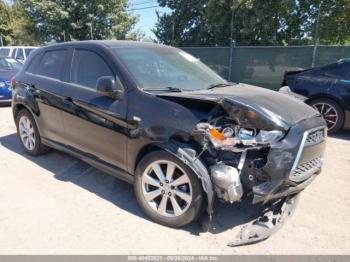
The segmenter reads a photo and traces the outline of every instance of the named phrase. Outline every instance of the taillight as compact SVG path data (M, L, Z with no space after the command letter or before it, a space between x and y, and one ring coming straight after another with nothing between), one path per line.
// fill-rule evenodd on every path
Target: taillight
M14 88L15 88L15 86L16 80L14 75L11 79L11 87Z

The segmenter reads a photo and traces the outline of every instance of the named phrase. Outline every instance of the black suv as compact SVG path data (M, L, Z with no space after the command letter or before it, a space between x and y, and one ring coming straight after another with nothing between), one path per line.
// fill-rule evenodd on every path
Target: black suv
M155 44L123 41L87 41L83 42L72 42L44 47L33 51L23 68L13 79L13 114L24 150L30 155L39 155L52 148L67 152L110 174L133 184L139 205L150 218L164 225L178 227L189 223L201 215L212 218L214 197L232 203L251 196L253 203L269 204L282 210L283 203L294 205L292 199L311 182L321 170L326 134L326 124L318 112L301 102L280 93L252 86L227 82L198 60L185 52L175 48ZM267 226L257 232L250 226L251 233L239 237L238 245L268 237Z

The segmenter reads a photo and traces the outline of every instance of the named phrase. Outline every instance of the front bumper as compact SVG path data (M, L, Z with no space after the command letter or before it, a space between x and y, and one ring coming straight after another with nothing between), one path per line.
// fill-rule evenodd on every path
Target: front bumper
M12 100L13 99L1 99L0 97L0 105L2 105L7 104L5 105L11 104Z
M253 203L267 202L273 200L282 198L291 195L297 194L308 186L321 171L322 167L327 134L326 126L322 117L314 117L303 121L292 127L285 138L280 142L276 143L271 146L266 165L262 168L262 172L269 175L270 181L255 185L252 189L254 197Z
M1 87L0 90L0 104L10 104L12 99L12 92L11 88L10 88L6 86L5 87Z

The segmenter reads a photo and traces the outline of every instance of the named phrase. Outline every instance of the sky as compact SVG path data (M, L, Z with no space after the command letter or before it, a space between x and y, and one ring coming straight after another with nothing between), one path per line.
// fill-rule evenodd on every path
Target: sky
M149 37L155 39L155 35L151 32L152 27L153 28L157 21L156 10L157 10L162 13L166 12L170 12L168 8L163 8L158 6L158 4L157 0L129 0L129 8L134 14L139 16L139 20L135 27L135 29L139 29L143 31L146 35L146 37Z

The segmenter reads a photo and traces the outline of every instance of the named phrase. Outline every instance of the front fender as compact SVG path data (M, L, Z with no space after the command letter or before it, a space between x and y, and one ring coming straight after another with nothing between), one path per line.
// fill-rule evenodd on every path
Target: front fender
M211 218L213 212L213 206L215 194L211 180L208 170L204 164L199 157L197 152L193 148L187 147L181 144L179 144L174 141L169 143L165 144L158 145L159 147L173 155L179 159L191 169L197 176L201 181L203 189L207 196L207 212Z

